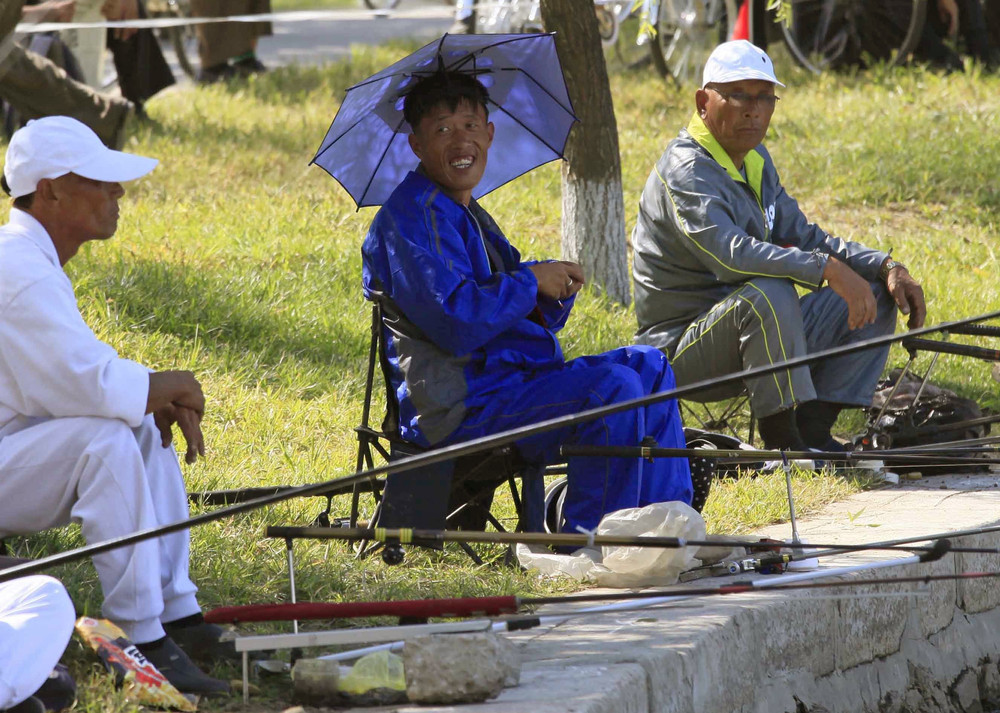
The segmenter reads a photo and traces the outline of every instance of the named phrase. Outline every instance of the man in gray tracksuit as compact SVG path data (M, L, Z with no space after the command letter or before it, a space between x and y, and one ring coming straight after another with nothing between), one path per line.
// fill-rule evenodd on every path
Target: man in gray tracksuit
M893 332L897 307L908 316L910 328L922 326L926 310L921 289L905 268L885 253L834 237L808 221L780 182L771 157L761 144L777 101L775 77L770 57L747 41L720 44L706 63L702 88L696 92L696 114L660 158L645 185L633 237L635 302L639 328L635 341L661 348L670 358L679 385L781 361L831 347ZM835 447L829 431L842 407L869 405L889 350L885 346L745 381L764 444L771 448ZM742 390L738 384L700 392L696 398L708 401L734 396ZM810 291L800 298L796 286Z

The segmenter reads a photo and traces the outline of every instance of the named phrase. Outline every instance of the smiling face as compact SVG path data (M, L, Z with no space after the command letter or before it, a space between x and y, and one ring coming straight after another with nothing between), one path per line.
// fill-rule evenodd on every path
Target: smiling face
M410 147L420 160L428 176L451 198L462 205L469 205L473 190L482 178L486 167L488 150L492 143L495 128L487 119L484 107L461 99L452 111L446 102L439 103L422 117L409 138Z
M739 168L746 154L762 142L774 111L774 104L758 100L747 103L725 98L734 95L748 95L752 97L775 96L775 84L762 80L742 80L711 85L695 93L698 113L711 133Z

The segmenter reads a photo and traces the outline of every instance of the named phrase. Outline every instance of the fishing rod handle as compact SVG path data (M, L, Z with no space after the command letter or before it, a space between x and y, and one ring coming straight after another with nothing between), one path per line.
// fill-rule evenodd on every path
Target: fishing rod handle
M902 340L903 347L911 352L919 350L933 352L951 354L970 357L988 361L1000 361L1000 350L969 345L917 338L907 338Z
M996 326L972 324L955 327L948 332L951 334L987 336L1000 337L1000 326Z

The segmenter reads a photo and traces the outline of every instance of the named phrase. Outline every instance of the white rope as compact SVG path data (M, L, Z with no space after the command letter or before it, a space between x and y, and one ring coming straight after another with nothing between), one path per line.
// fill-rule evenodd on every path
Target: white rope
M371 11L363 10L294 11L271 13L210 17L162 17L115 21L62 23L58 22L21 23L16 26L16 33L35 33L60 31L74 29L104 29L121 28L154 29L181 26L225 22L305 22L351 20L397 19L447 19L453 17L455 10L445 7L424 8Z
M582 526L578 524L574 527L577 531L587 536L587 548L594 548L595 538L597 528L591 529L587 529Z

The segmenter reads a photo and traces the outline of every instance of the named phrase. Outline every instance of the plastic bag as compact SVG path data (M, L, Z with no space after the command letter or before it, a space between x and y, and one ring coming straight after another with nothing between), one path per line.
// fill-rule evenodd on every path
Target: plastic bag
M129 700L140 705L161 708L171 708L182 711L192 712L197 710L195 703L179 692L141 653L125 636L124 632L110 621L81 617L76 624L77 633L98 655L107 668L116 676L116 686L124 689Z
M519 564L527 569L534 570L545 576L567 576L579 581L586 579L602 558L602 552L596 548L582 548L569 555L556 554L550 549L543 545L535 545L517 544L516 549L516 554Z
M619 588L671 584L676 582L680 573L695 564L696 547L674 548L658 548L634 546L604 547L601 551L591 548L584 548L570 555L556 555L544 548L530 548L520 544L516 549L518 560L522 566L549 575L566 575L578 580L589 579L602 586ZM625 509L606 515L597 528L596 535L675 537L698 540L705 539L705 523L700 514L688 505L678 501L651 504L642 508Z
M388 651L379 651L367 655L359 659L339 681L338 690L344 693L352 695L361 695L377 689L387 689L406 692L406 684L403 665L401 657Z
M705 540L706 528L704 520L699 513L683 502L674 501L649 504L642 508L623 510L609 514L601 522L597 531L598 535L675 537ZM675 577L694 557L695 548L656 548L635 546L603 547L603 565L612 571L621 574L663 573L676 568Z

